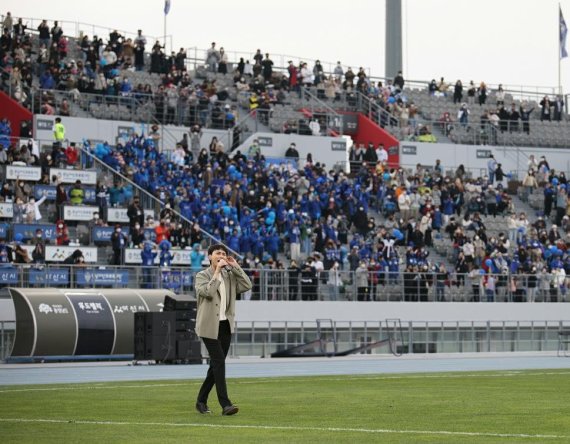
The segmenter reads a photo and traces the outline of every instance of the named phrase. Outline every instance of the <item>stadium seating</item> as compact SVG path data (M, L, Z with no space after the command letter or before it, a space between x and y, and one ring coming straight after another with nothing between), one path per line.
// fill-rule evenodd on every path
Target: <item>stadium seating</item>
M466 193L453 183L454 172L420 174L414 171L403 171L400 176L384 164L371 164L348 177L342 177L339 172L326 171L319 162L308 161L295 170L286 165L270 165L254 151L239 155L215 151L195 160L185 151L183 164L176 164L155 149L153 139L133 139L123 146L85 145L85 149L101 161L96 163L98 177L109 177L109 187L118 178L110 166L129 179L123 183L130 194L118 207L128 205L133 194L145 195L137 186L155 196L144 201L154 220L167 219L163 214L167 203L183 217L169 216L175 224L182 223L186 230L195 222L214 238L223 241L244 256L244 265L250 270L285 270L285 262L291 258L290 243L302 243L302 253L297 258L321 287L335 259L348 274L345 293L353 298L359 293L354 287L357 262L364 261L369 274L370 294L376 294L372 287L384 279L388 268L399 276L377 297L383 300L402 299L401 286L407 287L405 273L415 273L429 289L429 294L419 293L415 299L434 298L438 272L444 275L446 300L468 300L472 295L469 285L452 285L462 273L453 271L466 240L475 236L467 227L462 234L446 233L447 224L434 225L435 217L428 198L422 197L415 212L416 224L421 225L423 216L429 213L433 218L419 235L403 221L397 205L388 212L378 211L389 195L397 203L396 193L414 193L419 188L426 188L428 196L436 185L455 198ZM249 89L282 89L280 98L267 92L269 106L266 124L273 132L302 131L301 124L318 112L326 114L349 110L361 111L367 96L372 96L367 111L380 124L401 138L416 137L405 130L396 112L398 99L414 102L419 109L421 121L429 124L448 111L455 118L457 110L450 97L438 97L428 94L427 89L383 90L372 93L373 85L364 84L359 91L342 90L333 98L324 96L319 86L300 91L276 84L261 85L248 78ZM176 113L168 119L160 88L176 82L161 74L119 68L103 69L108 79L129 79L132 85L149 85L154 95L152 100L118 92L96 96L66 88L46 94L37 92L38 80L35 76L29 92L35 92L27 104L35 109L37 95L49 97L57 109L64 97L73 102L72 111L97 118L173 123ZM540 236L539 230L523 228L507 252L509 268L507 274L495 264L497 246L488 242L483 252L470 266L483 276L496 274L501 277L538 275L532 267L547 267L549 272L570 271L570 261L564 245ZM239 91L233 74L210 73L202 67L190 73L190 97L186 123L197 123L213 127L221 123L215 114L216 107L227 104L243 111L249 111L251 92ZM568 122L540 122L537 103L530 103L535 109L530 122L530 134L496 130L497 143L539 146L564 146L570 132ZM448 140L460 143L489 143L488 135L480 132L480 117L486 107L497 107L492 93L485 107L473 104L467 127L454 122ZM79 240L78 246L98 248L97 265L102 266L116 262L111 246L100 247L107 241L96 240L79 225L69 227L69 238ZM493 217L487 215L487 206L467 212L482 214L481 227L472 231L489 240L509 231L506 213ZM524 250L542 249L541 256L515 266L516 242ZM489 185L484 178L464 178L463 183L479 188L470 197L484 196ZM528 204L539 212L545 207L540 187L528 197ZM40 222L54 224L61 216L50 201ZM69 39L70 53L57 74L65 76L71 56L80 59L74 40ZM546 278L558 297L566 297L567 282ZM391 229L386 229L389 213L395 211L397 218ZM461 209L452 204L451 215L457 210L463 217L468 207L467 202ZM66 166L80 169L90 156L84 153L80 163ZM31 240L10 238L14 231L8 230L8 240L26 244ZM517 197L515 211L528 210ZM7 153L13 161L18 150L12 145ZM472 276L469 283L482 279L482 289L488 278ZM565 184L560 176L550 176L549 181ZM351 259L349 253L355 245L359 256ZM39 159L29 160L41 164L48 157L46 152ZM518 102L507 94L504 103ZM382 267L378 270L370 265L372 259ZM565 236L570 226L566 223L561 229ZM41 186L37 181L28 181L32 187ZM339 226L346 230L341 240ZM443 271L442 262L453 272ZM496 294L507 297L504 289ZM425 232L431 232L432 244ZM330 239L333 247L325 248ZM534 223L536 215L528 214ZM392 241L394 248L385 248ZM512 296L515 290L506 291Z

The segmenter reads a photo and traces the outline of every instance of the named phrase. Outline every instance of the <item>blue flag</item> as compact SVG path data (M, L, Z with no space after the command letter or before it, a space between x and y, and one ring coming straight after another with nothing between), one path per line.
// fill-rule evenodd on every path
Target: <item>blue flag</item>
M164 10L164 14L167 15L170 9L171 3L171 1L169 0L165 0Z
M559 10L559 28L560 50L560 58L564 58L568 57L568 53L566 49L566 39L568 30L562 13L561 8Z

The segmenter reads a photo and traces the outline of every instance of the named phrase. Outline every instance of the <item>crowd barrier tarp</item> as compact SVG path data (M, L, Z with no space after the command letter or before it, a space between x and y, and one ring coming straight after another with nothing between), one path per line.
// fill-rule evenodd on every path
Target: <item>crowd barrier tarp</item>
M165 296L176 297L170 290L106 289L11 288L9 290L14 304L16 319L16 329L14 345L11 353L12 357L58 356L109 355L122 355L134 353L134 312L158 311L162 309Z

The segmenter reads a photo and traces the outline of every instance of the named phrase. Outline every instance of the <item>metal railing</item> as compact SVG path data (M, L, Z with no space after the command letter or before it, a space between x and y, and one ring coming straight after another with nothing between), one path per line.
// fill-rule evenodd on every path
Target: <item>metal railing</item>
M121 30L98 25L79 22L57 20L66 35L75 38L85 35L96 35L107 37L111 31L117 30L120 34L128 38L135 38L137 34L131 31ZM559 93L557 86L522 85L502 83L503 90L507 93L520 100L533 100L538 101L546 95L553 96ZM286 73L289 59L297 65L301 61L307 62L311 67L316 64L317 58L283 54L274 54L265 49L262 53L264 57L266 52L270 53L270 57L274 63L274 71L281 73ZM187 53L186 64L191 69L206 65L206 55L208 50L192 46L185 49ZM240 58L252 62L256 51L236 51L224 48L231 67L235 66ZM427 89L429 80L405 79L406 88ZM22 17L28 28L29 33L37 34L37 27L43 19ZM394 79L383 76L372 75L370 67L364 67L364 71L372 82L382 81L385 86L388 81ZM158 41L168 40L171 50L173 46L173 36L152 36L145 35L147 39L147 47L152 45L151 40ZM338 63L320 60L325 75L331 75ZM487 83L488 95L492 96L494 91L498 89L500 83ZM341 63L344 72L350 67L356 69L362 65L355 63L351 64ZM449 84L448 91L452 93L455 80ZM462 81L465 89L472 79ZM224 46L223 43L218 43L218 48ZM4 20L5 16L1 15L0 20ZM51 18L47 23L54 23ZM476 87L480 86L478 81Z
M493 97L501 84L505 94L511 94L515 100L534 100L539 102L545 95L551 97L558 95L558 87L550 86L524 85L511 84L487 83L487 97ZM430 82L425 80L405 79L405 89L422 90L428 91L428 86ZM457 78L453 82L448 84L447 97L453 97L454 87ZM469 84L472 79L465 81L462 80L463 88L463 96L466 97ZM373 76L370 80L381 81L386 85L387 80L394 80L383 77L377 77ZM474 87L478 88L481 82L477 82Z
M159 148L166 151L173 150L180 138L169 129L168 124L176 124L180 126L186 126L211 122L211 113L208 109L204 112L202 106L197 104L193 105L187 104L183 111L178 107L172 110L165 106L157 112L157 108L154 103L154 95L140 94L134 92L129 95L113 95L81 93L67 91L38 89L31 91L31 111L35 114L45 114L44 104L48 103L54 107L55 115L61 115L58 113L62 100L67 99L70 104L70 117L81 117L81 113L85 113L94 118L102 118L110 120L122 120L136 122L141 124L141 132L149 133L153 124L160 125L160 135Z
M398 132L400 129L400 119L396 116L375 102L369 97L358 91L356 95L357 99L356 103L357 107L357 110L365 115L382 128L390 127L390 132Z
M155 215L160 213L166 203L139 185L133 180L122 172L113 168L94 155L91 151L80 143L76 147L79 153L76 164L72 166L77 169L87 169L98 168L98 181L110 187L113 184L130 185L133 189L133 194L139 197L143 208L153 210ZM53 146L53 140L36 139L40 147L40 152L51 153ZM178 220L186 226L191 226L195 223L179 213L175 208L171 210ZM199 231L209 242L216 243L224 242L200 227ZM54 167L65 168L73 167L67 164L66 160L61 157L54 160ZM11 138L12 142L23 140L27 142L28 139L16 138ZM228 247L237 257L242 257L242 255ZM3 172L5 177L6 166L0 169ZM130 202L124 202L126 206ZM100 217L104 218L103 213Z
M511 274L460 274L452 272L446 279L433 271L418 272L386 271L372 271L358 272L339 270L335 279L328 271L318 272L265 268L245 269L252 281L254 289L241 295L239 299L269 301L327 301L426 302L531 303L570 302L570 280L551 273L541 273L537 275ZM134 288L169 289L177 293L193 293L193 281L196 271L189 268L191 250L172 249L171 253L175 259L174 265L166 267L126 265L122 266L97 264L71 265L56 263L16 264L0 267L0 286L34 287L39 288L58 286L70 288ZM486 288L492 277L494 281L493 289Z
M419 354L432 353L474 353L497 352L553 352L560 351L559 332L570 327L569 321L544 321L540 320L518 321L413 321L401 320L403 341L397 345L397 353ZM265 320L246 322L238 320L229 353L231 357L258 356L267 357L272 353L310 342L323 337L323 331L319 331L317 321L277 321ZM390 327L386 321L347 321L337 320L331 322L330 329L335 331L335 346L341 351L373 343L387 337ZM0 361L4 360L10 355L14 342L16 327L15 321L0 321ZM391 354L389 347L367 349L360 354Z
M471 353L494 352L551 352L558 351L560 346L558 332L570 327L569 321L544 321L540 320L518 321L420 321L401 320L403 342L397 345L397 353ZM233 338L230 353L231 357L248 356L258 356L267 357L272 353L311 342L319 339L319 331L316 321L266 321L236 322L236 332ZM330 329L335 331L337 340L335 344L340 352L376 342L388 336L390 326L385 321L343 321L337 320L332 322ZM362 350L361 354L391 354L389 347Z
M325 61L315 58L281 54L275 54L270 51L265 51L261 53L265 59L266 52L269 52L270 58L274 63L273 68L274 73L286 74L289 65L288 61L292 60L295 66L299 66L299 62L305 62L312 69L316 64L317 60L320 60L324 74L328 75L332 74L338 62ZM224 47L224 51L228 58L228 72L235 68L242 57L246 63L248 60L252 65L255 63L254 56L256 51L241 51L227 50L225 46L218 43L216 48ZM208 49L194 47L186 47L187 56L186 63L187 67L194 70L198 67L207 65L206 60ZM349 67L352 67L353 71L362 65L356 64L348 64L342 63L343 71L347 71ZM369 77L371 73L370 67L363 67Z
M95 164L100 166L105 171L111 172L114 178L112 182L115 182L117 177L121 179L124 183L128 183L136 190L136 194L142 198L141 201L143 208L153 208L155 213L159 213L165 203L162 200L155 196L122 173L116 170L98 158L82 146L79 148L83 154L92 160ZM207 231L200 227L199 229L200 233L213 243L223 243L223 239L222 241ZM180 222L192 226L194 222L190 220L173 208L172 212ZM241 258L241 254L226 246L232 253Z
M313 89L303 87L296 91L291 91L282 103L277 101L271 104L270 108L260 108L249 110L249 104L250 92L240 92L237 99L240 106L250 111L236 126L242 128L243 140L263 128L269 128L272 132L279 133L309 135L315 135L309 125L310 120L316 119L320 126L319 135L339 136L343 134L344 128L344 117L335 108L318 97ZM251 128L248 123L252 123Z
M50 30L56 20L63 31L63 35L76 39L80 38L84 35L98 36L104 39L108 39L111 32L116 31L124 37L133 39L137 36L137 32L129 31L76 21L46 19ZM27 27L26 33L38 34L37 28L44 19L29 17L12 16L15 22L21 17L23 22ZM166 44L163 39L167 38L172 48L172 35L160 36L152 36L144 34L147 41L148 48L153 45L154 41L160 41ZM6 16L1 14L0 19L2 24Z

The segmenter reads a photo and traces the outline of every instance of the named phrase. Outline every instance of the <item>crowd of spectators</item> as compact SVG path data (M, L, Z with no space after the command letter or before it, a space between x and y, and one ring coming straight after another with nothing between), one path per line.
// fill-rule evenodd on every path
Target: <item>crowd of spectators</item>
M353 271L359 300L375 299L377 285L401 283L408 298L426 300L429 287L433 287L438 299L445 298L445 287L471 284L474 300L495 298L501 288L512 295L523 291L531 301L548 285L548 297L565 297L570 260L565 246L569 229L566 176L544 165L529 169L529 177L538 175L541 181L529 179L523 183L528 194L544 188L544 215L533 221L516 212L495 164L485 177L469 178L461 165L453 176L445 175L440 162L429 168L419 165L412 171L388 167L382 147L354 147L351 153L351 163L358 166L350 176L311 159L268 165L255 144L245 153L228 154L214 141L209 150L193 143L203 121L200 112L195 116L198 124L178 146L172 160L157 150L154 137L134 134L126 144L113 147L103 144L87 147L99 158L157 197L161 204L153 217L143 219L133 188L127 184L98 182L96 189L98 212L93 224L104 224L107 206L129 206L129 238L116 229L113 263L120 263L120 249L127 245L144 246L143 228L152 228L158 244L167 239L173 247L200 249L204 230L244 257L245 268L287 269L301 284L303 298L315 299L321 282L337 289L346 281L340 272ZM210 112L220 106L220 120L235 121L236 117L222 105L228 98L212 80L197 84L185 71L183 50L166 58L159 43L152 48L150 71L162 74L162 84L155 92L142 85L133 86L120 76L123 69L143 69L146 40L140 33L133 43L114 32L105 44L101 38L81 39L82 60L68 62L66 39L55 24L48 34L39 30L40 52L32 62L32 40L25 31L20 39L5 31L1 43L3 68L12 67L11 80L16 91L31 87L33 75L38 75L44 88L106 93L111 95L132 94L159 104L156 111L170 123L181 116L180 101L202 100ZM404 96L404 78L400 72L392 82L372 84L362 67L356 74L350 68L344 72L340 62L331 75L325 75L318 61L311 70L305 62L295 66L291 60L286 74L274 72L270 56L257 50L252 62L241 60L233 72L236 89L261 97L254 109L286 99L280 92L300 92L300 85L316 88L323 100L336 100L343 94L364 93L404 125L415 125L418 109ZM10 145L6 153L0 152L0 162L42 166L42 183L57 186L56 210L53 217L58 229L58 243L70 242L60 210L63 203L82 204L81 182L68 191L46 173L51 165L75 165L78 160L76 149L55 144L52 154L34 153L33 141L30 147ZM15 217L43 222L42 199L33 199L30 184L4 182L1 197L16 204ZM449 238L454 250L454 270L430 259L430 249L439 238ZM208 70L224 73L230 70L226 55L213 43L206 60ZM507 217L509 230L497 236L487 234L484 217ZM480 106L484 106L488 90L483 83L476 91ZM446 94L443 78L433 93ZM459 124L468 124L468 112L464 111ZM556 224L548 226L552 210ZM53 112L61 110L62 104L55 104ZM476 98L470 87L467 98ZM455 90L453 99L463 100ZM22 77L13 75L17 67Z
M232 128L240 118L235 93L247 93L250 110L260 109L259 117L266 122L275 104L286 103L290 92L301 93L301 86L314 89L320 99L334 102L343 98L351 104L358 92L369 98L381 111L375 117L381 126L399 126L402 137L431 142L436 141L431 125L420 122L420 110L404 93L405 81L402 72L385 82L373 82L362 67L354 71L338 62L331 72L326 72L319 59L311 66L302 61L289 61L287 67L276 67L269 54L258 49L250 60L229 61L226 51L213 41L194 77L190 77L186 64L187 55L184 47L167 55L159 40L151 46L141 29L133 39L113 30L105 40L102 36L67 38L56 20L51 28L45 20L33 31L19 19L14 20L8 12L3 25L3 34L0 40L0 66L3 70L3 80L10 83L11 94L24 105L47 114L70 115L70 98L77 100L84 92L123 100L131 110L137 105L152 103L155 118L161 123L209 126L216 128ZM501 84L494 92L483 81L476 85L472 80L466 89L459 79L452 87L442 76L438 83L434 78L426 88L432 96L453 97L453 104L460 104L460 108L447 110L439 119L439 124L447 136L458 126L469 129L475 124L485 133L487 144L496 140L496 131L530 132L529 120L535 108L527 102L505 104L506 96ZM565 103L561 95L554 98L544 97L540 102L540 120L563 120ZM144 70L160 75L160 85L132 84L124 72ZM215 79L204 75L204 71L233 75L233 90L230 95L226 84L218 85ZM476 104L485 108L478 122L469 122L470 107ZM69 99L56 99L49 90L69 91ZM495 98L496 106L486 106L490 96ZM43 94L30 94L37 85ZM72 59L68 54L77 54Z
M536 165L541 183L527 187L529 193L542 188L552 194L550 208L556 208L554 226L548 227L548 203L544 206L547 214L529 223L526 214L517 212L506 189L506 179L493 157L489 161L489 174L475 179L470 179L462 165L453 176L445 175L440 161L430 168L419 165L412 171L388 168L382 147L355 147L354 159L361 164L358 172L348 175L311 159L268 165L255 144L245 154L238 151L230 157L222 150L211 152L203 149L195 163L191 151L182 149L182 163L174 164L156 151L151 139L135 137L115 150L95 148L95 153L117 168L193 224L207 231L244 257L246 268L288 269L284 256L291 260L290 271L306 280L309 290L301 293L309 299L317 282L337 282L338 273L366 268L370 285L361 287L358 299L374 297L372 281L379 285L390 282L390 272L396 276L403 272L404 285L417 287L420 300L427 297L421 279L425 278L429 286L444 282L444 286L463 285L468 276L486 289L497 279L496 289L502 289L505 277L521 274L518 284L522 289L530 275L560 276L570 265L566 245L569 230L565 175L549 168L544 158ZM449 238L453 246L455 270L449 270L429 258L434 239ZM484 219L489 217L506 219L509 229L498 235L487 234ZM566 281L556 287L557 295L565 295ZM530 165L529 174L535 174Z
M76 39L66 37L56 21L51 29L45 20L36 30L38 39L25 26L17 38L13 28L4 23L5 32L0 42L0 66L3 70L3 82L14 98L28 108L46 114L70 115L70 100L78 100L82 94L100 94L132 108L149 103L154 105L154 116L160 123L210 126L216 128L232 128L239 117L235 94L244 93L248 97L250 110L258 109L260 118L266 121L274 105L287 102L288 93L295 92L301 95L301 87L314 88L319 99L337 101L343 97L353 103L356 92L364 93L389 111L398 112L403 105L401 101L396 104L391 98L403 88L404 82L401 73L384 87L381 82L373 84L362 67L355 73L350 67L345 71L339 62L332 73L325 73L322 65L318 59L312 67L301 60L296 66L291 60L285 71L276 70L270 55L258 49L250 61L242 59L230 64L223 48L217 48L215 41L207 52L204 67L199 67L194 78L190 77L186 65L186 53L183 48L167 56L159 41L153 44L149 57L145 58L147 40L140 29L135 39L126 38L116 31L111 32L106 41L101 37L84 35ZM160 75L159 85L133 84L124 72L146 70ZM233 89L231 98L227 86L216 84L216 80L205 75L205 70L233 76ZM69 92L67 99L55 98L53 90ZM413 121L415 113L413 105L409 111L409 118ZM383 116L382 125L389 123ZM77 54L73 58L67 54Z

